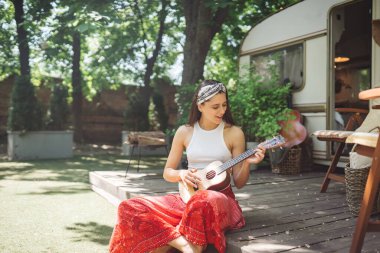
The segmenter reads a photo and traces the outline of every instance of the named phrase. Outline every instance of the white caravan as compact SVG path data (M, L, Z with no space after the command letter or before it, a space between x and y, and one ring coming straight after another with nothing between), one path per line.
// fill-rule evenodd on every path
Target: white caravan
M310 134L317 130L338 128L340 124L346 124L346 115L336 115L335 107L351 107L368 108L368 103L358 100L358 93L363 90L380 86L380 46L374 42L371 31L372 20L380 19L380 0L345 1L341 0L305 0L282 10L268 17L253 27L246 36L241 45L239 63L242 72L247 71L244 66L249 66L264 77L269 77L275 73L284 82L291 82L293 91L293 108L299 111L304 117L304 123ZM325 142L319 141L313 138L313 159L315 163L326 164L330 161L333 148Z

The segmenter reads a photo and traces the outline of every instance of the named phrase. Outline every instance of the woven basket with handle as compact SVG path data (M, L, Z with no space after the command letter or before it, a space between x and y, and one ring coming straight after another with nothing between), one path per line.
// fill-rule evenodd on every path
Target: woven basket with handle
M353 215L357 216L359 213L364 192L370 167L356 168L351 168L349 162L345 167L345 172L346 194L346 198L348 206L350 211ZM378 193L377 200L373 208L373 212L380 211L380 197Z

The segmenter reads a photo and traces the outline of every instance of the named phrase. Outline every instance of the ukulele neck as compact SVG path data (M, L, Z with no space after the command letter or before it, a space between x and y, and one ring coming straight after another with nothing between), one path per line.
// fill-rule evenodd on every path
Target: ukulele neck
M234 166L242 161L255 154L256 152L256 150L252 149L246 151L240 155L230 160L223 164L219 167L218 166L217 173L218 175L222 173L228 169Z

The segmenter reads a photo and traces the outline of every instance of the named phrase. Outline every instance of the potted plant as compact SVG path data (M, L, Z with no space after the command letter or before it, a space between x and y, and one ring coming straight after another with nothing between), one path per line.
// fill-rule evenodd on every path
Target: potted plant
M49 124L45 125L43 119L43 114L40 106L34 93L34 88L27 78L21 78L17 79L12 92L11 105L9 110L8 127L8 158L12 160L46 159L65 158L72 157L73 153L73 135L72 131L67 131L67 120L69 113L67 102L67 90L64 90L62 87L56 86L51 97L50 108ZM50 129L55 131L44 131L45 128Z
M289 117L289 110L287 106L287 97L290 91L290 85L279 85L275 80L271 81L263 82L259 76L255 74L250 74L242 77L235 81L234 80L230 80L228 87L231 94L229 98L231 109L234 114L234 118L237 125L241 126L245 134L247 141L261 142L278 134L281 128L278 122L285 120Z
M254 73L250 73L238 78L237 80L230 80L228 84L228 89L230 93L229 99L232 112L237 125L241 126L246 138L247 149L255 148L259 143L278 134L281 128L279 122L286 120L289 118L290 109L288 109L287 98L290 91L290 85L281 85L275 80L263 81L261 77ZM252 169L256 169L254 165Z

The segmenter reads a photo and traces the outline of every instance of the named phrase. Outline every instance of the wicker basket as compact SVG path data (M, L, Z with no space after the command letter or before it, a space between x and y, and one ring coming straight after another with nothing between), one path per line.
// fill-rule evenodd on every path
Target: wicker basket
M272 172L274 173L281 174L285 174L289 175L294 174L299 174L301 171L301 155L302 149L298 146L294 146L289 150L287 154L281 162L277 164L276 165L272 164Z
M358 168L351 168L349 163L347 163L345 169L346 196L347 203L350 211L353 215L357 216L359 213L364 192L370 167ZM380 211L380 197L378 192L376 197L377 201L376 200L373 208L373 212Z

